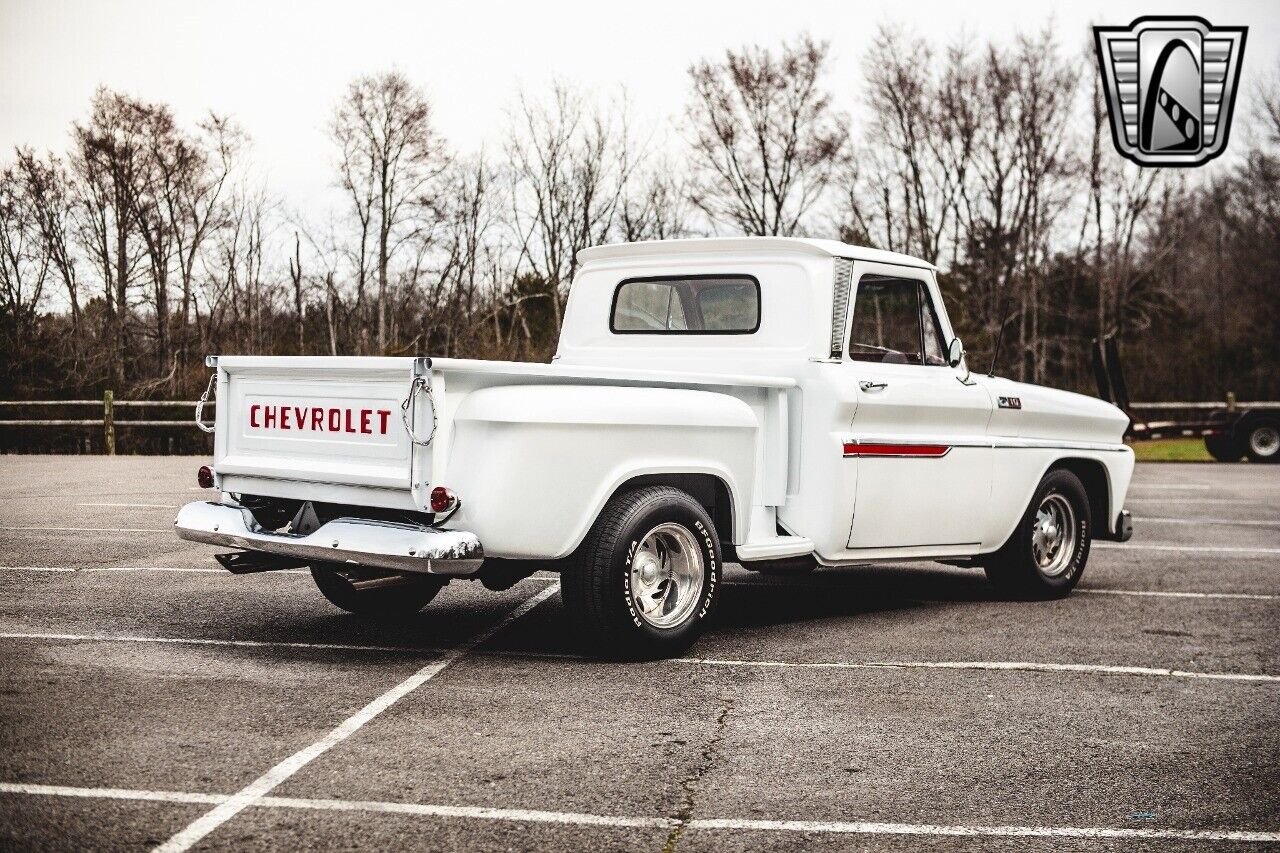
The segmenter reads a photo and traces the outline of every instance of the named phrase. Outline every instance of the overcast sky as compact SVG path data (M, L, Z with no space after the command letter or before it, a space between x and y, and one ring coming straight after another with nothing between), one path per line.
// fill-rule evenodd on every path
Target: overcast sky
M938 43L966 34L978 39L1038 29L1052 18L1064 48L1085 46L1090 23L1125 25L1142 14L1200 14L1216 25L1249 25L1239 109L1248 109L1247 93L1263 74L1275 73L1280 46L1280 0L1139 3L1122 0L1087 0L1077 3L965 1L823 2L698 2L566 3L424 2L313 2L129 0L0 0L0 163L9 159L15 144L65 151L71 121L85 117L93 90L101 84L174 107L182 121L190 122L209 109L232 115L253 136L255 164L289 205L315 213L327 203L334 156L324 126L344 86L353 75L397 67L426 89L435 107L438 127L458 150L500 149L507 110L521 87L537 94L556 78L607 96L626 86L638 126L679 116L688 93L686 70L691 61L750 43L774 45L803 31L833 43L832 85L843 108L853 108L859 96L860 61L877 24L894 21Z

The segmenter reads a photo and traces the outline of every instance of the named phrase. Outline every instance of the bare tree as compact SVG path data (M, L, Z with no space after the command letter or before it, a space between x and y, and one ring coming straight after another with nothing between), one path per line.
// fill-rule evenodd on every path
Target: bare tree
M544 283L558 334L562 318L562 292L577 271L577 252L589 246L606 242L611 234L632 162L625 106L616 111L590 110L581 95L558 83L547 103L538 102L522 95L506 147L513 186L511 196L513 222L519 237L521 258Z
M646 169L633 171L624 188L624 196L618 210L618 229L620 238L628 242L679 238L690 235L690 190L687 177L671 162L664 158Z
M295 230L294 255L289 260L289 273L293 291L296 335L296 345L298 354L303 354L305 350L305 328L304 281L301 252L301 237Z
M0 338L10 347L19 348L27 345L32 336L36 312L40 304L52 262L43 240L40 227L26 201L22 177L14 167L0 172Z
M129 350L129 292L141 254L134 211L145 180L148 156L146 138L147 132L145 111L137 101L104 88L97 91L93 99L90 119L86 124L73 124L74 154L71 163L76 174L81 212L79 225L101 277L107 318L107 336L113 340L110 373L118 385L124 383L125 355Z
M913 254L936 263L942 260L951 237L951 260L958 259L958 217L974 212L961 210L967 188L974 179L974 157L980 142L983 106L991 107L983 96L974 96L982 81L980 69L968 43L960 42L946 50L939 70L933 49L921 39L909 39L895 28L881 27L864 63L867 101L871 117L853 169L845 179L846 235L890 250Z
M340 149L339 170L341 187L348 193L359 227L358 269L359 287L363 290L368 242L372 238L377 286L375 305L378 351L384 351L388 345L388 294L393 259L402 240L417 227L410 222L416 216L430 213L432 184L448 164L443 144L433 128L432 111L425 94L397 70L354 79L336 110L329 131Z
M63 283L72 319L70 347L74 364L78 365L82 344L82 312L78 279L76 247L73 242L75 199L68 174L62 160L51 154L44 158L38 157L30 148L18 150L15 168L22 184L22 197L30 216L34 217L44 248Z
M830 46L802 35L794 44L784 44L779 55L759 46L726 52L723 62L701 62L689 67L694 96L687 110L696 176L692 202L714 221L725 222L751 235L789 235L798 232L805 217L824 195L843 154L847 135L845 118L832 109L830 97L822 85Z
M199 153L178 129L171 110L162 105L135 103L134 107L139 123L143 125L146 154L138 185L131 198L131 213L144 246L152 283L156 333L155 352L158 370L161 375L171 353L169 334L169 276L175 260L174 232L169 215L167 200L179 192L178 185L189 182L199 167ZM176 372L176 359L172 372Z
M246 135L230 119L210 113L198 126L198 136L187 139L174 156L160 160L163 210L167 225L171 231L181 288L178 364L183 368L187 367L190 342L188 332L195 293L197 264L215 230L225 224L226 212L224 201L225 189L239 158L247 143Z

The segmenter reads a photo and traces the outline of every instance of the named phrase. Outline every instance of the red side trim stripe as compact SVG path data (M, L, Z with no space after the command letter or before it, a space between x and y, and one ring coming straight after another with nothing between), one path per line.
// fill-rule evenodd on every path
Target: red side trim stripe
M946 455L952 447L946 445L924 444L859 443L846 442L843 447L844 457L873 457L896 456L938 458Z

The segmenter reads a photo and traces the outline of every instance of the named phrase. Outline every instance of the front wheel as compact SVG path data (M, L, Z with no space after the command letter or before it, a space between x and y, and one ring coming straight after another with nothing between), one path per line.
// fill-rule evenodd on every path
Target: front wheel
M718 537L707 511L687 493L670 486L649 486L618 495L609 501L573 560L562 572L562 594L570 624L581 645L590 653L609 658L649 658L674 655L688 647L702 631L718 601L721 582L721 557Z
M373 618L400 618L416 613L432 600L448 580L437 576L422 574L399 574L364 570L343 564L317 563L310 568L316 586L328 601L341 609L358 616Z
M1245 438L1245 451L1250 461L1256 463L1275 463L1280 462L1280 421L1269 418L1260 418L1254 420L1248 425Z
M1022 518L1007 542L986 560L985 571L991 583L1004 594L1028 598L1055 598L1065 596L1076 586L1084 570L1091 544L1092 519L1086 493L1078 477L1069 471L1060 469L1051 471L1043 478Z

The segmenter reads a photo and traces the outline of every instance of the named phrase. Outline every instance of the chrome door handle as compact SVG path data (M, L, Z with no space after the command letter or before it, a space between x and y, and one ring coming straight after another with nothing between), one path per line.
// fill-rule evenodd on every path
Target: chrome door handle
M860 389L865 392L880 391L886 388L888 384L887 382L880 382L868 380L864 380L859 382Z

